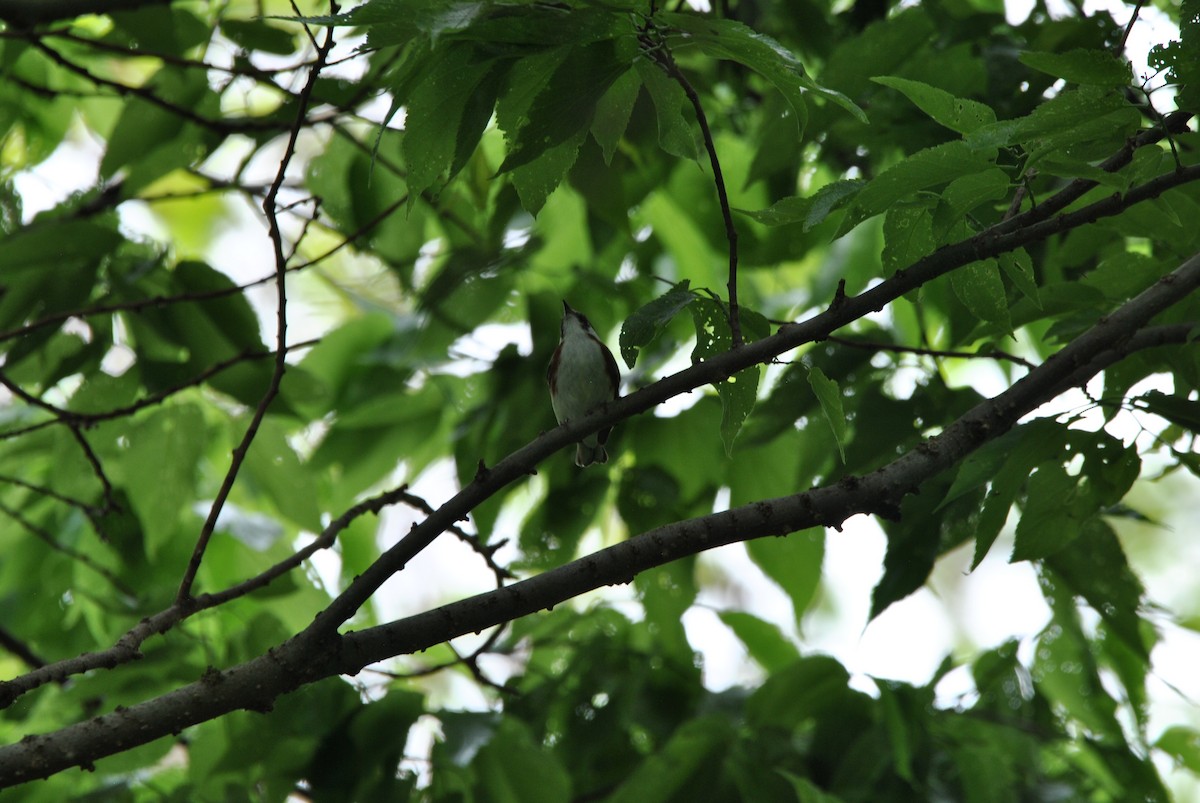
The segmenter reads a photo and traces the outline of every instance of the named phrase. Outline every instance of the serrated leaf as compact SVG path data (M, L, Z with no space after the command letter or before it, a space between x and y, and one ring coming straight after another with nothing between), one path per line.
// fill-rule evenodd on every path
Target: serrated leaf
M147 557L152 561L175 534L180 517L189 509L194 499L197 465L204 448L206 427L202 410L191 403L159 408L138 422L129 434L130 446L123 455L117 470L118 478L131 493L131 501L146 537L145 545Z
M1019 248L1014 251L1001 254L998 259L1001 268L1016 288L1038 309L1042 309L1042 305L1039 292L1034 273L1031 259L1024 248Z
M179 115L135 96L128 101L107 140L107 147L100 163L100 176L107 179L123 168L138 171L137 187L124 186L124 192L132 192L175 169L201 159L204 154L195 152L200 143L187 136L187 122ZM163 70L147 88L166 102L190 109L198 108L203 100L215 98L202 74L196 72L186 73Z
M1150 391L1132 400L1135 405L1155 414L1189 431L1200 433L1200 403L1185 397L1168 395L1158 391Z
M1070 83L1111 87L1121 87L1130 83L1132 76L1129 63L1107 50L1076 49L1063 53L1037 52L1022 52L1018 58L1024 64L1034 69L1065 80Z
M738 372L725 380L714 383L722 404L721 436L727 455L732 453L733 444L754 404L761 375L760 366L756 365ZM697 298L689 307L696 330L696 345L691 355L694 363L727 351L733 342L725 304L709 298ZM743 308L740 312L744 341L749 343L769 333L769 326L761 315Z
M824 415L831 427L843 464L845 460L845 445L847 437L847 424L841 398L841 392L837 382L829 378L818 367L814 366L809 369L808 380L818 400Z
M884 244L881 260L885 275L890 275L909 266L935 249L932 227L932 217L929 210L919 205L900 205L888 209L885 215L883 228Z
M1148 660L1149 656L1141 635L1141 618L1138 614L1144 590L1141 583L1133 572L1117 537L1110 526L1101 519L1093 518L1086 523L1080 537L1046 559L1046 564L1070 588L1071 592L1085 599L1092 608L1097 611L1115 634L1135 653Z
M637 74L647 89L655 108L659 144L664 151L681 158L695 160L698 156L696 142L689 119L691 106L681 86L656 66L644 60L639 60L636 65Z
M867 181L860 179L846 179L832 182L824 186L814 194L811 208L804 220L804 230L808 231L825 220L830 213L844 206L851 201L867 186Z
M538 158L511 170L512 181L524 208L532 215L537 216L551 193L556 189L578 158L580 148L587 134L586 130L580 130L566 141L547 149Z
M855 206L864 219L887 209L897 201L918 191L949 182L962 176L986 170L993 166L994 152L973 149L962 141L953 141L919 151L890 167L869 183L857 196Z
M407 121L420 120L422 124L407 126L402 148L408 168L407 178L411 205L422 192L456 173L478 141L496 98L502 74L498 74L495 62L479 53L471 44L457 44L435 51L433 63L418 82L408 101Z
M637 72L631 70L623 73L597 102L596 113L591 126L591 132L602 152L606 166L610 163L618 144L628 125L641 85Z
M988 150L1020 143L1029 143L1036 139L1065 133L1080 126L1095 125L1098 120L1103 128L1113 129L1112 121L1101 121L1108 114L1130 108L1117 92L1086 85L1078 89L1064 91L1038 106L1027 116L1011 120L1000 121L979 127L964 138L969 149Z
M777 226L793 224L805 220L809 214L813 203L813 197L790 196L780 199L767 208L758 210L747 210L739 209L735 210L767 226Z
M1002 199L1009 193L1011 183L1006 173L998 168L989 169L957 178L950 182L943 192L934 216L934 225L939 241L949 232L953 225L979 206Z
M497 173L504 173L538 158L545 151L571 139L581 131L586 131L594 118L598 102L612 84L631 66L629 61L622 59L613 41L607 40L571 49L570 55L555 70L529 106L527 121L516 133L508 154Z
M677 314L700 296L689 288L689 281L685 279L662 295L644 305L627 318L623 324L619 338L619 344L622 357L629 368L634 368L639 350L648 345Z
M808 231L825 220L831 212L844 206L866 185L865 181L858 179L833 181L824 186L811 196L803 197L792 196L781 199L764 210L736 210L765 225L774 226L802 223L804 231Z
M961 134L968 134L985 125L997 122L995 112L987 105L967 99L957 97L946 91L919 81L891 76L878 76L870 80L901 92L911 101L938 123Z
M853 115L862 123L868 123L866 115L855 103L841 93L822 86L808 76L799 59L777 41L735 20L701 17L693 14L665 13L660 15L667 25L686 34L689 41L697 44L709 54L738 62L760 74L774 85L788 100L803 120L806 115L804 91L812 92L832 101Z
M972 263L951 273L951 284L955 294L967 309L981 320L997 324L1006 332L1010 332L1012 328L1005 292L996 259L989 259Z
M1081 496L1077 477L1069 475L1060 463L1052 462L1041 465L1029 478L1027 498L1017 528L1011 562L1045 558L1065 547L1079 536L1087 517L1092 513Z

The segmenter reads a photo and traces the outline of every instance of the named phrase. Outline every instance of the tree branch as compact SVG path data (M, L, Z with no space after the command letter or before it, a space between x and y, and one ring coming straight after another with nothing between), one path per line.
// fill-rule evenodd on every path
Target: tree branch
M169 4L171 0L0 0L0 19L18 26L28 26L72 18L86 14L108 14L113 12L133 10L148 6Z
M732 349L740 348L743 344L737 290L738 250L738 235L731 209L721 166L705 112L696 91L675 62L665 42L652 40L646 32L642 50L671 77L682 88L696 115L713 174L714 181L722 214L728 248L728 275L727 286Z
M900 296L957 268L1123 211L1133 204L1154 197L1177 185L1200 178L1200 165L1169 173L1130 190L1123 198L1114 195L1070 213L1044 219L1046 204L1003 222L964 241L945 246L870 289L800 323L784 326L774 335L715 356L602 407L595 412L555 428L478 475L475 480L414 529L355 580L333 603L317 616L314 626L330 637L382 585L450 526L509 483L528 475L542 459L593 432L644 411L678 395L723 380L752 365L763 364L800 345L826 338L844 325L879 310Z
M559 604L591 589L630 582L638 572L719 546L771 535L781 536L813 525L838 526L849 516L865 512L894 518L903 497L986 442L1004 433L1022 417L1071 384L1084 382L1131 351L1138 328L1200 287L1199 253L1052 356L1003 393L977 405L935 437L867 476L842 478L837 484L664 526L532 578L382 626L340 636L317 621L304 632L259 657L226 671L209 668L200 680L157 698L43 735L27 735L20 743L0 748L0 787L47 776L72 766L91 767L94 761L238 709L269 711L277 696L333 674L355 674L372 662L412 652ZM557 428L503 461L501 466L541 444L568 443L584 430L581 424ZM716 358L729 360L757 346L760 341Z
M122 636L113 647L98 652L85 654L53 663L41 665L35 670L8 681L0 681L0 709L6 708L22 695L50 682L60 682L71 676L98 669L111 669L141 657L140 645L154 634L163 634L194 614L223 604L265 587L277 578L298 567L318 551L331 547L339 534L358 518L368 513L377 514L384 508L408 498L407 486L402 486L359 502L329 524L312 543L253 577L218 592L198 595L188 607L176 604L142 620Z
M270 384L256 408L242 440L233 451L229 468L213 502L179 586L176 603L185 607L193 604L192 587L211 536L246 455L270 404L278 393L286 367L287 297L286 290L287 258L284 253L282 236L278 222L277 198L286 176L287 169L294 155L298 138L305 125L309 101L324 63L334 44L334 29L330 28L320 46L305 85L299 94L297 113L274 181L263 202L275 258L275 276L277 292L277 344L273 372ZM337 13L337 2L331 0L331 13Z

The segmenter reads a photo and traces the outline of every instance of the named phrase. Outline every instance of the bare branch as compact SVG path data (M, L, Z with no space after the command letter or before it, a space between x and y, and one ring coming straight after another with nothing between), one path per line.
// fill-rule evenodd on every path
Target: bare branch
M339 534L358 518L369 513L378 514L380 510L403 500L407 493L407 486L401 486L355 504L327 526L312 543L257 575L219 592L199 595L187 607L176 604L142 620L122 636L113 647L40 667L34 671L8 681L0 681L0 709L6 708L22 695L50 682L58 682L68 677L97 669L111 669L141 657L139 646L152 635L163 634L194 614L221 605L265 587L278 578L301 565L318 551L331 547Z
M276 265L275 278L277 293L277 345L273 372L270 384L254 413L241 441L233 451L230 466L214 500L180 584L177 596L177 604L187 606L193 604L192 587L211 536L246 455L270 404L278 393L286 365L287 299L286 288L287 260L278 221L277 198L295 151L300 132L305 127L308 103L324 63L334 44L333 29L329 28L318 52L306 83L299 96L298 109L276 177L262 205L269 225L269 234L273 247ZM336 13L337 3L331 1L331 9Z
M1033 363L1021 357L996 349L979 352L948 351L899 345L891 343L861 340L835 336L828 336L827 341L850 347L875 351L884 351L945 358L974 359L988 359L1008 361L1030 369L1034 367Z
M1200 178L1200 165L1165 174L1130 190L1124 197L1112 196L1070 213L1048 218L1050 203L1002 222L964 241L942 247L883 282L803 322L782 327L778 333L711 358L606 405L598 411L558 427L505 458L458 493L388 551L341 594L329 607L319 614L313 626L325 636L332 636L389 577L400 570L443 532L500 489L525 476L545 457L593 432L651 408L675 396L724 379L749 366L767 362L792 348L825 338L843 326L884 307L907 292L963 266L1123 211L1128 206L1159 195L1172 187Z
M709 159L723 219L728 249L728 277L727 286L732 349L740 348L743 342L737 293L738 236L731 209L722 170L706 115L696 91L675 62L665 42L652 40L649 27L642 36L643 51L673 79L679 84L692 106L701 130L702 136Z
M0 19L7 21L19 26L27 26L67 19L86 14L106 14L114 12L132 10L148 6L169 4L170 0L0 0Z
M301 634L261 656L224 672L210 667L198 681L148 701L69 726L51 734L26 736L21 742L0 748L0 786L20 784L75 766L87 767L98 759L238 709L269 710L275 698L321 678L337 674L355 674L369 664L400 654L407 654L547 608L603 585L627 583L641 571L722 545L767 536L780 536L814 525L836 526L857 512L895 517L902 498L988 441L1004 433L1023 416L1070 385L1080 384L1130 352L1137 333L1151 318L1200 288L1200 253L1097 324L1001 394L977 405L933 438L869 475L846 477L836 484L664 526L518 583L367 630L339 635L319 619ZM495 475L534 455L544 456L585 431L582 423L554 429L496 465L488 476ZM732 361L762 343L758 341L741 350L728 352L709 362ZM687 371L656 383L670 385ZM648 395L653 386L629 398Z

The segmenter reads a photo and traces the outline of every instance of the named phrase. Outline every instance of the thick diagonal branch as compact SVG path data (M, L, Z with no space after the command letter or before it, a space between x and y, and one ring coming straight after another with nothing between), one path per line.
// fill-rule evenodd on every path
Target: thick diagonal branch
M163 696L0 749L0 786L17 784L92 762L238 709L269 710L277 696L334 674L354 674L372 662L430 647L454 637L549 608L600 586L629 582L638 572L725 544L789 532L815 525L836 526L858 512L895 516L902 498L988 441L1006 432L1022 417L1067 388L1081 384L1135 348L1159 343L1157 338L1138 339L1137 334L1153 317L1200 288L1200 253L1097 324L1001 394L974 407L937 436L869 475L845 478L835 485L759 502L658 528L530 579L386 625L342 636L316 625L264 655L224 672L210 669L200 680ZM559 428L538 441L554 440L572 428Z

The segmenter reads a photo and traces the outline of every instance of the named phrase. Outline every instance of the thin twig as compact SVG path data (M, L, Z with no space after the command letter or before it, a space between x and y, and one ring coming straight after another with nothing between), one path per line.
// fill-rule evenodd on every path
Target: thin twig
M270 404L278 393L286 367L287 302L286 285L287 263L276 208L277 198L295 151L300 132L305 126L309 100L325 61L334 44L333 31L330 27L323 43L318 47L317 56L304 87L299 94L297 114L290 131L287 144L274 181L263 203L276 263L275 277L277 292L277 348L271 381L254 413L241 441L233 451L229 468L213 502L181 581L176 598L178 604L186 608L193 604L192 587L211 536L240 469ZM337 0L331 0L332 14L337 12Z
M1115 49L1115 53L1119 56L1124 54L1127 42L1133 27L1139 16L1140 12L1145 0L1136 0L1131 16L1124 30L1121 38Z
M2 626L0 626L0 646L19 658L32 668L36 669L46 665L46 661L30 647Z
M109 649L85 654L49 665L9 681L0 681L0 709L5 708L22 695L48 683L100 668L112 668L137 659L140 655L139 646L152 635L165 633L194 614L229 602L265 587L279 577L296 568L318 551L331 547L339 534L358 518L368 513L378 514L383 508L401 501L408 488L404 485L360 502L332 521L312 543L256 575L221 591L197 596L186 606L177 603L142 620L127 632Z
M0 503L0 512L12 519L52 549L81 564L105 579L121 594L131 599L136 599L138 594L111 571L97 563L87 554L58 542L50 532L26 518L20 513L7 505Z
M641 38L644 52L682 88L695 112L712 170L723 219L728 247L728 278L729 320L731 332L731 349L737 349L743 345L737 289L738 249L738 236L731 209L721 166L707 118L697 92L676 64L665 42L653 40L650 35L649 21Z
M940 350L935 349L905 346L882 342L857 340L830 335L825 340L849 347L878 351L886 351L935 357L969 359L985 359L1006 360L1022 366L1028 369L1035 367L1033 363L1023 358L997 349L993 349L987 352L971 352Z
M488 567L495 576L498 587L503 585L505 580L515 577L509 570L496 563L494 559L494 553L508 541L504 540L488 545L483 544L478 535L468 534L456 524L446 528L483 558ZM404 494L401 501L427 515L433 514L434 509L426 500L410 492Z
M274 131L283 128L279 121L246 117L224 120L216 120L205 117L190 108L170 102L144 87L125 84L96 75L86 68L75 63L36 36L32 35L26 38L29 43L61 67L86 79L96 85L106 87L121 96L133 96L204 128L224 133L237 133L251 131Z

